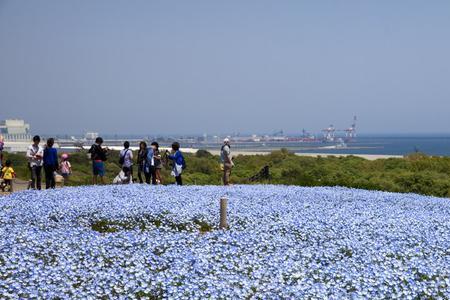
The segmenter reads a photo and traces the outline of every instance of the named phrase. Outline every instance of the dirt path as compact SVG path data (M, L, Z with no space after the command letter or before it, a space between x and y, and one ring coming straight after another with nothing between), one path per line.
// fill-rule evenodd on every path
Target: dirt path
M13 192L16 192L25 190L29 189L30 182L28 180L24 180L16 178L13 181ZM55 178L57 187L62 187L63 185L63 178L59 175L58 174ZM4 192L0 191L0 196L5 196L10 194L10 192ZM45 181L43 184L44 188L45 186Z
M16 192L24 190L27 190L29 185L29 182L25 180L17 179L17 178L13 180L13 191ZM10 192L4 192L0 191L0 196L10 195Z

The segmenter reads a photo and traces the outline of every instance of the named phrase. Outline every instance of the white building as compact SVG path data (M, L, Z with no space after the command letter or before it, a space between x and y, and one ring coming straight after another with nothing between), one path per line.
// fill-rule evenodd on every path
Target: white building
M23 120L13 119L8 120L0 121L0 135L7 141L27 141L31 140L30 129L30 125Z

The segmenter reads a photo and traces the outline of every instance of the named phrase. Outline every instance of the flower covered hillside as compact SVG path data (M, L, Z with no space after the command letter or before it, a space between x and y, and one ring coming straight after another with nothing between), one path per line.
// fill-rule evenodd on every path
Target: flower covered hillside
M0 204L0 294L8 298L122 298L150 299L168 298L191 299L220 298L286 298L339 299L450 298L450 200L409 194L396 194L339 188L309 188L278 186L188 187L130 185L123 186L81 187L39 192L27 191L2 198ZM228 199L228 230L219 230L219 199L224 196Z

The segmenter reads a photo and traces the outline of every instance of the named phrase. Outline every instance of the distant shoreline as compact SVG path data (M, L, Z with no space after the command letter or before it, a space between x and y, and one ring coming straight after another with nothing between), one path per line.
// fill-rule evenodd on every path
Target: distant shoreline
M319 153L294 153L298 156L309 157L328 157L332 156L337 157L344 157L351 156L363 158L369 160L385 159L394 158L402 158L405 156L399 155L392 155L370 154L353 154L331 153L323 153L317 152ZM241 155L245 156L260 155L268 155L277 150L267 151L245 151L239 150L232 152L235 157ZM181 151L187 153L194 153L203 149L191 148L181 148ZM204 149L213 155L220 155L220 150L212 150ZM124 148L121 146L111 146L109 149L119 151ZM130 147L131 151L136 151L139 149L136 147ZM161 150L169 149L170 148L164 147L160 147ZM91 147L84 147L84 149L88 149Z
M322 153L294 153L298 156L309 157L330 157L328 156L342 157L353 156L363 158L369 160L385 159L394 158L402 158L405 156L397 155L388 155L366 154L344 154ZM233 155L236 156L242 155L246 156L251 155L268 155L272 152L268 151L232 151ZM190 148L180 149L187 153L196 153L199 149ZM220 155L220 150L206 150L210 153L214 155Z
M301 153L296 152L295 155L299 156L308 157L328 157L332 156L339 157L344 157L351 156L360 157L369 160L385 159L394 158L402 158L405 156L399 155L377 154L358 154L336 153L323 153L319 152L309 153ZM278 149L271 149L269 150L259 151L251 150L247 151L243 150L232 151L234 156L242 155L246 156L253 155L269 155L272 151L276 151ZM181 151L188 153L194 153L202 149L192 148L182 148ZM220 150L204 149L214 155L220 155ZM121 146L109 146L110 149L115 150L120 150L124 148ZM63 150L74 150L80 148L74 147L64 147L59 149ZM20 145L22 148L15 146L20 149L15 149L11 152L22 152L26 149L22 149L23 145ZM90 146L84 146L83 148L86 150L90 148ZM139 149L136 147L130 147L134 151ZM166 147L161 147L161 149L166 149ZM28 145L28 143L25 144Z

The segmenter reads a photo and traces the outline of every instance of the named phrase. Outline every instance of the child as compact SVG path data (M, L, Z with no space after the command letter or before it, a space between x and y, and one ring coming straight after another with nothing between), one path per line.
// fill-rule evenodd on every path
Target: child
M5 165L2 169L1 176L2 180L3 179L2 189L5 193L5 191L9 191L12 192L12 181L14 177L15 179L15 172L13 168L12 169L12 164L10 160L6 160Z
M61 160L59 168L61 175L64 179L64 185L67 185L69 181L69 177L72 173L72 170L71 165L68 159L69 159L69 155L65 153L61 155Z
M127 174L123 171L125 170L120 170L119 174L113 179L113 184L128 184L132 183L132 181L131 174Z
M172 153L174 154L168 154L168 159L169 159L173 161L173 166L171 174L175 177L176 183L177 185L182 186L182 179L181 175L186 166L184 158L182 154L179 150L180 146L178 142L174 142L172 145ZM168 152L167 149L166 152Z

